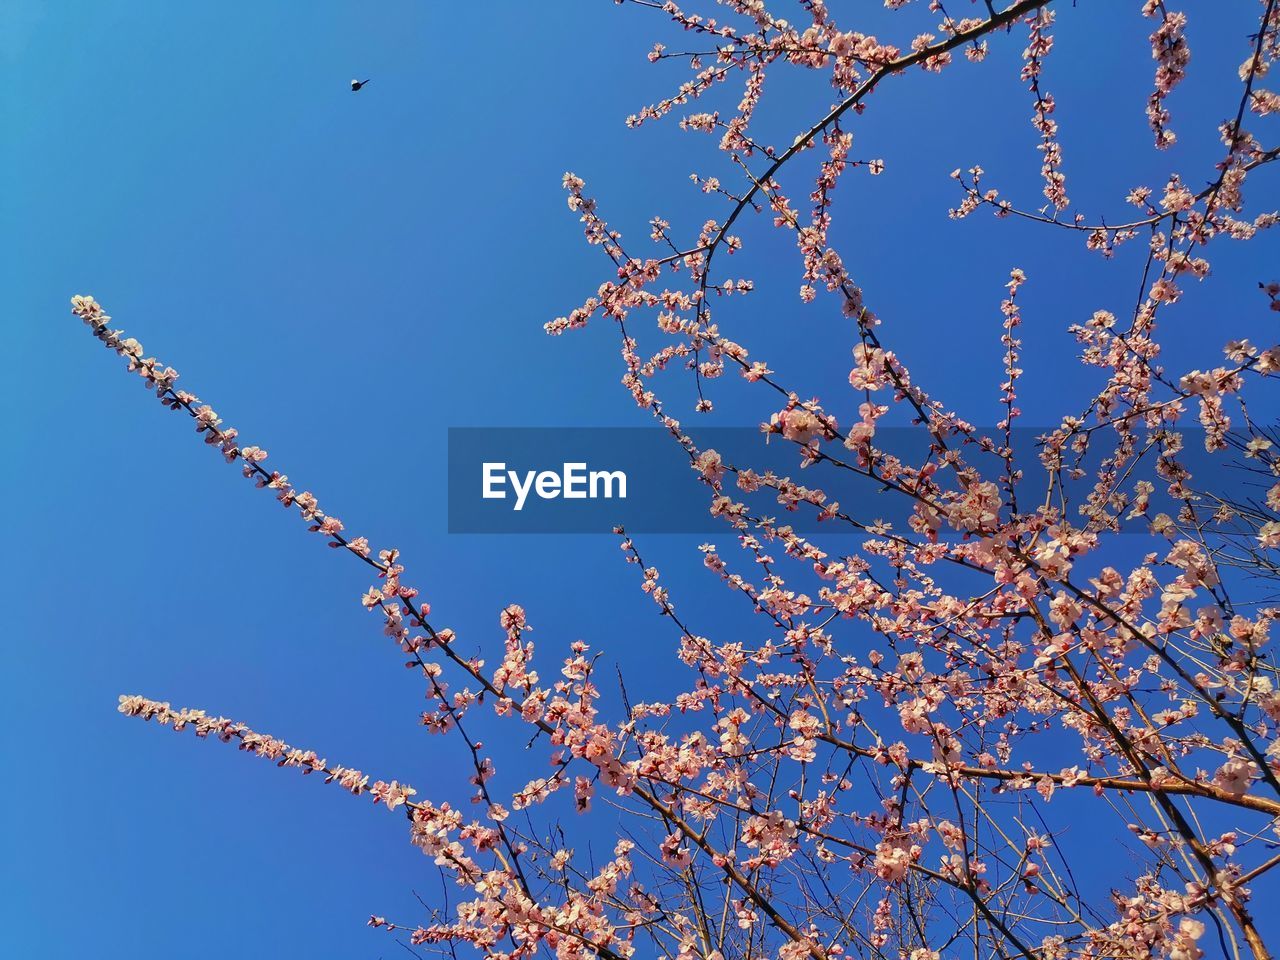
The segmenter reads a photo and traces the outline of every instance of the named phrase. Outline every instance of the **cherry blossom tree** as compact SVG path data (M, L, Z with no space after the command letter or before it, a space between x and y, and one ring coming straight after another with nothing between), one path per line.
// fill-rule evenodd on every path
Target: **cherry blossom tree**
M427 688L426 730L454 741L473 769L471 810L335 763L233 720L133 695L120 697L120 712L220 740L378 803L408 821L409 837L461 891L422 918L369 919L417 948L501 958L669 957L681 960L992 957L1029 959L1271 957L1264 905L1277 902L1280 829L1280 690L1269 642L1280 563L1280 438L1254 415L1280 368L1280 347L1229 338L1204 369L1166 370L1157 320L1176 336L1184 290L1208 278L1211 257L1238 256L1278 215L1246 202L1246 182L1279 155L1258 133L1280 102L1264 85L1280 51L1280 0L1252 1L1257 27L1239 48L1238 98L1221 106L1221 158L1214 169L1131 190L1127 217L1074 214L1050 74L1056 13L1078 15L1072 4L924 1L939 27L900 45L843 26L846 11L803 0L801 23L784 20L761 0L727 0L700 13L654 0L632 0L675 31L680 50L655 45L650 60L686 63L690 79L628 120L634 126L678 115L682 129L712 136L740 179L694 178L725 210L686 238L655 217L642 253L613 228L579 176L564 175L569 207L610 264L597 293L546 327L554 335L593 325L617 331L625 389L681 447L738 552L702 545L708 582L672 585L642 559L643 543L617 531L687 679L679 695L632 702L641 689L616 690L585 643L536 655L524 609L514 604L499 612L500 636L467 641L436 623L399 553L353 533L123 331L90 296L73 297L73 313L209 445L369 577L363 603ZM853 126L902 75L977 70L996 44L1024 44L1020 78L1042 161L1043 206L1019 207L972 168L956 171L955 219L983 214L1080 235L1080 255L1120 264L1119 247L1142 248L1134 309L1118 317L1075 290L1080 359L1101 385L1040 434L1030 456L1015 441L1023 385L1020 293L1031 280L1013 263L998 314L1002 420L984 430L913 377L891 316L879 317L832 241L833 199L844 176L878 176L885 164L853 154ZM726 331L752 307L753 282L723 272L753 223L795 241L802 299L846 318L852 393L812 400ZM702 447L676 411L711 412L716 390L752 390L772 405L760 441L791 445L797 466L872 482L903 505L904 521L891 523L797 480ZM1145 108L1155 151L1177 142L1176 92L1191 60L1187 15L1158 0L1105 8L1150 19L1151 90L1130 92ZM781 148L757 139L753 121L771 71L810 71L828 79L837 99ZM756 632L724 634L684 619L675 594L716 587L755 616ZM1130 838L1115 864L1082 863L1048 821L1064 804L1071 817ZM483 744L489 734L528 739L528 768L499 769ZM1223 487L1202 462L1240 463L1259 484L1256 498ZM887 425L904 423L925 442L923 455L902 456L886 441ZM819 540L770 513L822 518L839 539ZM1280 284L1260 278L1255 321L1280 307ZM614 837L603 861L574 846L578 837ZM727 84L739 98L729 109L697 112ZM661 346L641 349L640 328L653 321ZM664 399L690 377L695 398Z

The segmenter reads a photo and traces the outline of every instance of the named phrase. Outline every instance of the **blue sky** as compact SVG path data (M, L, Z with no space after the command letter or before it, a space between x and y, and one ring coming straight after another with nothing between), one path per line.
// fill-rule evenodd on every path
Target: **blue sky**
M356 600L367 584L158 405L66 312L69 295L88 292L224 417L355 530L404 551L409 577L467 642L494 649L502 605L523 602L542 642L558 650L579 637L609 652L636 686L658 687L673 640L609 536L447 536L443 454L449 426L643 425L620 386L615 331L604 326L552 340L541 324L579 304L609 273L565 207L559 176L573 169L638 248L655 213L688 230L722 208L690 189L688 173L726 174L711 140L679 133L671 122L628 132L622 118L673 90L683 72L644 61L652 42L682 43L659 15L603 2L492 3L479 10L418 2L221 5L10 1L0 15L6 145L0 155L5 250L0 271L10 355L0 390L5 446L4 658L0 743L12 784L3 794L1 953L50 957L184 956L397 956L401 948L361 925L370 913L416 918L412 889L430 895L440 883L397 819L215 744L198 743L116 716L116 695L131 692L216 711L376 774L449 790L460 757L414 725L422 693ZM994 38L989 63L897 79L854 124L856 156L885 158L883 177L850 176L838 189L843 253L912 369L975 422L997 418L999 304L1010 267L1025 268L1026 423L1055 423L1087 384L1065 327L1104 307L1123 314L1135 296L1132 249L1114 266L1082 253L1077 237L979 218L953 224L951 169L981 163L1008 194L1037 207L1037 155L1013 37ZM1160 186L1171 163L1198 186L1220 153L1215 125L1233 106L1252 3L1230 12L1192 3L1192 76L1173 99L1180 146L1155 156L1142 112L1152 65L1136 1L1113 20L1109 2L1064 7L1046 82L1058 97L1071 195L1084 212L1118 212L1130 186ZM799 303L800 269L788 247L755 224L740 271L761 281L755 299L734 311L734 330L808 393L835 394L849 371L848 327L828 306ZM1231 333L1266 339L1255 285L1277 261L1274 236L1226 258L1179 309L1170 366L1197 365ZM721 595L701 570L694 537L654 536L641 546L664 569L694 620L712 617ZM818 82L777 73L761 122L782 143L824 111L831 96ZM865 18L903 45L933 21L922 9L890 14L867 2ZM769 411L729 390L717 396L716 425L750 425ZM358 96L347 87L353 76L374 78Z

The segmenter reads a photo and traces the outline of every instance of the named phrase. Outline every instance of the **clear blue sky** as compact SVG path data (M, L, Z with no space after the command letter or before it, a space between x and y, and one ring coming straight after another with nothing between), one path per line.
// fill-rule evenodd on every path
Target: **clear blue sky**
M548 653L582 637L621 663L634 690L658 683L674 642L610 537L447 537L444 526L445 429L463 425L633 425L645 422L622 390L612 328L548 339L541 324L578 304L608 273L566 210L558 179L572 168L638 246L658 212L687 229L721 209L689 188L689 172L724 173L712 143L664 124L629 133L622 118L672 90L684 73L643 58L654 40L682 43L660 15L596 0L456 6L421 2L104 3L9 0L0 14L3 323L9 350L0 391L5 447L4 656L0 743L10 785L2 794L0 955L53 957L396 957L400 947L361 925L370 913L416 918L412 889L431 896L440 883L397 819L260 761L118 717L115 697L128 691L222 713L370 772L448 791L460 757L415 726L421 691L357 600L367 581L198 442L189 425L164 411L66 311L69 295L88 292L224 417L355 530L402 549L413 581L466 643L496 648L500 606L523 602ZM1133 271L1082 254L1077 237L979 218L952 224L950 169L980 162L1009 194L1035 207L1039 193L1029 99L1016 80L1021 37L999 37L988 64L901 78L856 122L854 155L887 160L882 178L848 177L838 192L843 248L897 350L973 421L997 418L999 302L1010 267L1026 269L1027 423L1056 422L1083 384L1065 328L1103 306L1122 314L1134 299ZM1117 214L1130 186L1161 186L1170 161L1198 186L1219 154L1215 126L1232 107L1252 4L1192 4L1192 76L1173 100L1182 144L1166 158L1151 151L1142 111L1152 65L1138 5L1086 0L1064 8L1046 83L1060 101L1070 192L1081 210ZM825 306L803 307L793 255L772 240L742 254L742 271L762 281L753 307L735 314L735 331L795 382L834 396L849 370L847 327ZM1234 316L1257 311L1256 281L1275 279L1276 238L1229 259L1177 311L1187 358L1219 345ZM695 621L719 608L719 588L701 572L695 537L654 537L644 544ZM779 143L810 125L830 101L821 84L777 75L763 121ZM903 45L934 21L921 4L894 15L867 1L851 5ZM767 411L723 395L717 424L750 424ZM353 76L374 78L358 96L347 87Z

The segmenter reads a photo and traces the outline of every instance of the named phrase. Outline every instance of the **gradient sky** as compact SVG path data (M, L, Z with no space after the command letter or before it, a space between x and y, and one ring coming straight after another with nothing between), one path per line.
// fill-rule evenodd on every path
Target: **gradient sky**
M370 913L417 919L413 890L433 897L440 881L396 817L224 747L119 718L115 698L131 692L228 715L346 764L437 791L459 790L459 755L415 726L422 690L357 601L368 581L196 440L189 423L166 412L67 312L71 294L89 293L231 424L355 531L403 550L408 575L465 643L496 649L502 605L521 601L549 654L580 638L608 651L635 690L662 691L674 639L609 536L447 536L443 450L450 425L644 425L620 386L615 332L604 324L554 340L541 324L579 304L610 272L566 209L558 180L571 168L637 246L659 212L687 231L724 208L690 189L688 173L727 173L711 139L679 133L672 122L628 132L622 118L675 89L683 68L644 61L652 42L683 43L660 15L596 0L447 6L414 0L248 4L8 0L0 14L4 329L10 346L0 397L5 443L4 659L0 746L11 781L2 795L0 955L52 957L397 957L402 948L362 924ZM1123 315L1135 299L1134 248L1112 265L1082 253L1078 236L979 217L953 224L951 169L980 162L1008 195L1038 207L1037 154L1015 37L994 37L988 63L896 79L854 125L856 157L886 159L882 178L852 174L839 186L837 239L915 376L977 423L997 419L999 302L1010 267L1025 268L1026 424L1055 423L1092 378L1075 366L1067 327L1103 306ZM1071 195L1081 210L1124 216L1123 194L1141 182L1159 188L1171 163L1198 187L1220 154L1215 126L1233 107L1253 4L1191 3L1192 76L1173 99L1180 146L1157 157L1142 116L1152 65L1136 0L1102 26L1112 0L1086 0L1064 9L1045 83L1058 97ZM740 256L760 292L733 313L734 333L811 392L833 396L848 375L848 327L825 302L799 303L800 268L786 242L767 236ZM1255 283L1275 278L1276 237L1215 263L1215 275L1176 309L1183 330L1169 366L1211 365L1227 318L1269 340ZM732 623L690 537L656 536L643 542L693 621ZM777 143L808 127L831 100L820 82L776 73L761 121ZM921 5L891 15L870 1L845 5L902 45L934 22ZM717 395L716 425L750 425L768 413L733 389ZM347 87L352 76L374 78L358 96Z

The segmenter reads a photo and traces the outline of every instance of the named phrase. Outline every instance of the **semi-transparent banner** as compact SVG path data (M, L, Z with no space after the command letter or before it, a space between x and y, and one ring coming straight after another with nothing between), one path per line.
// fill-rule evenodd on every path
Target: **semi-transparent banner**
M708 533L726 530L716 492L700 479L705 473L670 433L659 428L578 428L483 427L448 429L448 528L451 533L607 533L620 525L635 533ZM777 435L767 436L757 427L701 429L692 436L699 452L714 450L723 466L723 496L746 505L747 518L770 518L804 532L863 534L858 524L885 523L904 533L916 500L870 476L856 453L837 440L820 444L825 458L803 467L801 446ZM1109 510L1127 531L1148 532L1151 518L1163 513L1175 515L1184 505L1170 495L1169 442L1181 447L1176 461L1188 475L1184 485L1201 495L1200 506L1218 501L1263 504L1272 480L1237 450L1206 453L1202 430L1184 430L1171 437L1139 436L1138 454L1107 482L1114 501ZM1009 503L1004 458L976 443L950 442L966 464L998 487L1003 518L1013 505L1023 515L1049 503L1073 526L1086 524L1078 508L1096 495L1099 472L1114 449L1113 437L1095 437L1087 454L1051 474L1041 462L1043 429L1020 428L1012 434L1013 461L1023 473L1015 485L1016 504ZM910 468L936 464L935 478L944 490L959 491L962 483L930 450L930 436L919 428L881 428L874 437L877 456L891 456ZM823 493L825 510L795 498L785 483L770 483L771 475ZM1146 514L1134 515L1133 506L1142 483L1151 486ZM743 469L758 478L766 478L755 490L744 490L737 481ZM996 430L974 430L976 436L1002 437Z

